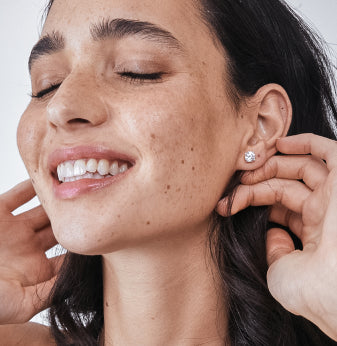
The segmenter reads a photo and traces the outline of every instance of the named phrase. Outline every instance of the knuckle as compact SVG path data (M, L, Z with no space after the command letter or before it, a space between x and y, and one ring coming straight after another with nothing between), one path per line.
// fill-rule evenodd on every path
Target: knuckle
M283 201L284 193L284 186L282 185L280 185L276 188L274 188L275 200L276 203L281 203Z
M307 163L303 166L302 164L299 168L297 174L297 179L303 179L305 175L306 170L308 167L309 163Z
M255 192L254 188L250 186L248 192L248 204L253 205L254 205L256 199Z
M311 144L315 139L315 135L311 133L309 133L307 139L303 144L303 151L306 153L310 153L311 151Z
M264 166L264 177L268 179L268 178L272 178L277 176L279 169L278 161L276 157L273 157L269 160L268 160Z

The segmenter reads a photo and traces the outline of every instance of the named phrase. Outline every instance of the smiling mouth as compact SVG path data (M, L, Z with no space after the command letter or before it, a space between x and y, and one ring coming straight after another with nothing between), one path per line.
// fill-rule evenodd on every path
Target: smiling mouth
M129 162L121 160L116 160L110 161L106 159L101 159L97 160L93 158L88 159L69 160L61 163L57 166L57 176L58 180L61 184L64 183L78 181L84 179L92 179L96 180L105 179L110 177L119 175L125 173L128 169L132 167L132 164Z

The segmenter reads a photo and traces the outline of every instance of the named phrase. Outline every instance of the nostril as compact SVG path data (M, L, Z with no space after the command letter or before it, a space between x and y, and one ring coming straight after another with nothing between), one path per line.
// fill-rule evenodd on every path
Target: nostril
M74 118L76 119L72 119L68 121L68 124L83 123L90 123L90 121L82 118Z

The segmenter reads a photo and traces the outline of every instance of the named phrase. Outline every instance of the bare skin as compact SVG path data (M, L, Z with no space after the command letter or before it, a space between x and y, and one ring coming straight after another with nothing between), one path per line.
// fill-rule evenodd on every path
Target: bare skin
M56 243L51 228L58 242L71 251L87 255L102 255L104 267L104 345L152 345L193 346L205 343L213 346L224 345L227 337L226 301L219 304L219 286L207 248L207 235L210 216L230 178L236 170L266 172L276 151L283 149L277 139L286 135L290 125L292 112L289 99L282 86L271 84L263 87L236 111L224 85L225 65L224 53L216 46L190 1L170 0L160 6L154 1L129 1L57 0L53 6L43 30L42 36L58 32L65 42L58 50L41 56L33 62L31 72L34 98L23 115L18 132L19 149L47 216L39 209L43 222L31 222L35 212L29 211L28 218L11 215L11 211L34 195L30 183L25 183L15 192L2 196L4 218L10 220L0 232L2 246L12 257L10 264L3 256L0 270L1 300L18 302L0 312L0 323L22 323L48 305L47 298L61 259L47 261L43 252ZM61 185L54 169L47 162L56 150L61 150L62 161L79 159L64 155L64 151L84 146L120 151L134 158L132 170L112 184L77 194L70 187L67 196L55 193L55 186ZM90 29L109 13L108 17L150 22L172 33L182 45L183 49L179 54L172 46L134 35L117 39L113 37L95 40ZM291 295L286 284L274 285L279 279L287 280L276 270L279 256L284 256L284 238L275 237L272 230L268 243L268 258L272 265L268 277L271 291L281 303L295 299L287 308L312 320L330 335L335 319L323 322L314 316L322 316L322 305L312 305L313 313L309 315L301 296ZM235 212L253 203L261 205L280 203L278 189L261 189L261 185L252 188L262 190L261 199L252 199L248 189L243 185L239 190ZM296 174L287 173L291 182L286 187L289 194L295 191L304 196L286 207L299 212L303 202L309 195L306 188L298 187ZM125 75L124 70L146 74L165 72L161 80L136 81ZM284 148L286 154L304 154L300 139L294 137L293 151ZM302 275L312 281L319 266L305 266ZM256 163L250 164L245 162L243 153L252 149L257 155ZM8 240L18 220L22 235L12 243ZM320 287L320 293L308 292L308 297L330 295L329 287ZM305 161L299 159L300 172L308 170L308 175L315 175ZM316 194L319 205L334 201L323 194ZM326 174L320 174L320 179L327 187L334 186ZM308 231L321 234L323 227L309 224ZM35 284L40 284L39 296L43 298L36 305ZM271 214L282 223L282 209ZM44 240L38 238L41 227L46 230ZM327 147L335 149L335 142L327 141ZM242 184L256 184L257 180L246 180ZM223 202L218 205L218 212L224 213ZM321 146L313 139L312 148ZM55 86L39 98L50 85ZM292 251L287 240L286 253ZM21 194L27 197L14 203ZM325 204L328 216L330 205ZM34 241L26 242L29 235ZM294 281L294 288L301 283Z
M336 279L331 273L334 263L334 236L335 214L334 209L336 194L334 188L335 153L336 143L326 139L310 135L301 135L277 141L277 149L290 156L282 157L273 157L262 167L255 171L251 171L244 177L233 205L233 213L250 205L272 205L271 220L288 227L299 236L304 244L303 252L295 251L288 235L280 229L270 229L267 244L267 254L270 267L268 274L268 282L272 293L277 300L292 312L304 316L316 324L332 338L336 340L336 313L333 301L335 295ZM31 250L32 258L43 255L45 249L55 243L46 217L35 210L22 217L16 216L20 221L10 220L6 227L1 229L2 244L6 236L5 229L11 234L11 224L18 230L22 229L25 235L30 233L27 223L28 219L31 224L47 225L42 239L33 232L34 237L39 237L38 246ZM0 336L10 345L19 342L24 337L26 342L30 339L38 345L53 344L45 327L33 324L29 325L9 325L0 327ZM10 217L9 210L14 209L33 195L30 184L26 182L15 189L1 196L2 205L7 207L7 212L3 212L2 220ZM17 252L12 259L11 274L15 267L21 270L14 280L4 279L14 287L18 284L34 297L22 278L24 273L34 262L21 261ZM20 303L20 314L14 312L18 309L9 306L14 323L21 322L28 318L21 312L27 310L29 317L38 312L38 307L27 300ZM16 290L1 291L2 296L9 301L16 301L19 297ZM27 249L27 242L17 236L14 243L16 249L23 245ZM224 201L219 201L218 211L224 215ZM2 323L11 321L8 315L2 315ZM9 246L10 241L6 240L6 251L14 253ZM46 263L46 272L54 265ZM21 263L29 263L28 268L21 267ZM311 153L313 156L292 156ZM306 185L299 183L297 179L303 179ZM296 193L297 199L288 198ZM300 291L303 295L293 294ZM35 281L31 279L33 288ZM18 201L18 196L24 196ZM319 276L323 280L316 280ZM2 283L4 278L2 270ZM326 282L328 276L330 281ZM326 165L322 160L326 160Z
M293 313L302 315L317 325L332 338L336 341L336 305L333 301L335 296L336 278L331 273L334 267L334 237L335 214L334 210L336 194L334 187L335 154L336 146L335 142L314 135L300 135L277 141L277 149L289 156L273 157L262 167L245 175L233 205L232 213L237 212L248 205L272 205L271 221L287 226L300 237L304 245L304 251L295 251L288 235L280 229L270 229L267 242L267 254L270 267L268 274L268 282L271 292L277 300ZM38 345L53 345L46 328L35 324L28 325L7 325L0 328L0 336L9 345L19 342L24 337L24 341L31 340ZM10 210L32 196L30 184L24 183L13 191L1 196L2 203ZM45 249L55 242L48 226L46 234L39 243L42 248L36 247L31 254L42 254ZM30 216L25 218L20 227L17 227L18 222L9 221L6 228L1 228L1 239L6 239L5 229L11 231L10 224L15 225L17 229L23 229L25 233L29 232L26 221L34 219L36 215L34 210ZM4 277L2 272L2 281L25 289L33 300L34 295L25 286L22 272L13 280ZM38 307L27 300L21 302L20 311L29 311L30 317L39 311ZM13 298L18 299L17 290L1 290L3 299ZM21 313L11 314L13 324L28 318ZM13 265L11 271L21 266L20 256L16 254L11 262ZM27 242L18 237L14 243L16 248L24 244L27 250ZM218 211L224 215L225 201L221 200L218 205ZM2 323L11 322L8 316L1 315ZM12 204L19 195L25 195L25 198ZM45 219L41 224L48 224L47 219L40 216L35 219ZM297 199L288 198L296 192ZM313 156L294 156L309 153ZM305 185L301 183L296 179L304 179ZM47 271L49 271L53 265L46 265ZM18 309L8 306L15 313ZM11 252L7 239L7 251ZM302 291L303 295L295 294Z
M40 324L28 322L23 324L3 325L0 326L0 335L2 344L8 346L57 346L50 335L49 328Z
M332 339L337 340L337 301L336 297L337 279L335 274L337 261L336 248L336 232L337 218L336 214L337 196L336 186L337 180L337 145L335 141L310 134L304 134L296 136L284 138L277 141L277 149L288 156L281 157L273 157L262 167L254 171L246 173L234 201L232 212L234 214L250 205L272 205L270 220L287 227L302 240L303 251L295 250L293 242L288 233L280 228L274 228L268 231L267 246L267 257L269 268L267 275L268 286L272 295L288 310L294 314L303 316L315 324ZM226 200L221 200L218 205L218 211L225 216Z
M49 333L49 328L35 323L25 323L34 315L48 306L48 296L58 270L62 262L62 257L47 259L45 251L57 244L50 225L49 219L41 206L37 207L22 214L14 216L11 212L35 196L35 192L30 181L25 181L4 194L0 195L0 216L1 220L0 245L0 298L1 302L0 329L1 343L7 345L30 345L34 346L55 345Z
M52 232L48 218L41 206L21 214L15 216L10 213L34 197L35 192L30 181L25 181L6 193L1 195L1 202L0 215L1 219L0 258L0 269L1 273L0 282L0 297L2 302L10 302L2 306L0 316L0 324L17 323L22 323L28 320L37 312L44 309L47 305L46 301L50 290L54 282L55 278L61 258L47 259L45 253L48 249L57 244Z

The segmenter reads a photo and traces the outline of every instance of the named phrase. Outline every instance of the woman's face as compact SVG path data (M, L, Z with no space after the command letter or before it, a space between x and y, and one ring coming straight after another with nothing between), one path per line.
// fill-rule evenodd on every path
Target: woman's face
M22 117L18 131L18 142L20 151L39 197L51 221L56 238L63 246L72 251L85 254L97 254L109 252L127 246L137 246L143 242L189 232L203 232L207 226L210 215L234 171L243 131L226 92L225 60L221 51L217 48L192 1L184 0L99 0L55 0L45 25L40 43L34 47L31 58L32 93L34 97Z

